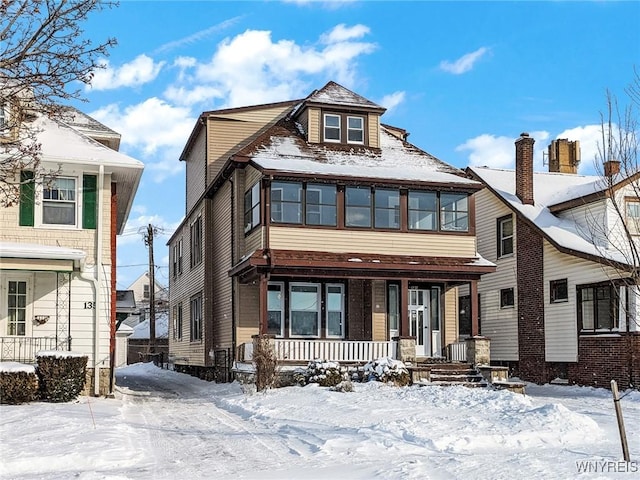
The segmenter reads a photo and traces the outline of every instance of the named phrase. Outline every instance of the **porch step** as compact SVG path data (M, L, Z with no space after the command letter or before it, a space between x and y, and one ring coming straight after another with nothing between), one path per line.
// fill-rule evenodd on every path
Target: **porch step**
M488 383L484 381L473 381L469 382L459 381L429 381L423 380L413 384L420 386L447 386L445 387L454 386L463 386L469 388L486 388L488 385Z
M435 374L431 371L430 380L432 382L441 382L474 383L482 382L485 378L478 374Z

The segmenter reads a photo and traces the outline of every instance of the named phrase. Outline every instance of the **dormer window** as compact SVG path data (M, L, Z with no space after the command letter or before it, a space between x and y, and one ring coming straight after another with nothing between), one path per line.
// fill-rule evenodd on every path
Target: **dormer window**
M339 115L329 114L324 114L324 140L327 142L341 142L341 118Z
M351 115L335 113L325 113L323 116L323 141L327 143L357 144L361 145L365 144L365 116Z
M347 143L356 143L360 144L364 143L364 122L362 117L348 116L347 119Z

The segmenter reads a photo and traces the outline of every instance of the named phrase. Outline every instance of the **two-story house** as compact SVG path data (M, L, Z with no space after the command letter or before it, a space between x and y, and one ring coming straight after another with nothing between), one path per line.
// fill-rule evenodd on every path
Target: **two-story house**
M622 179L617 161L604 164L603 176L588 176L576 174L580 156L579 143L564 139L554 140L548 148L549 172L539 173L533 171L533 138L524 133L515 143L515 171L476 167L468 168L472 176L488 187L474 194L477 212L478 253L497 264L497 271L482 277L478 290L481 313L481 333L491 339L491 363L510 365L522 379L542 383L556 380L570 383L608 387L614 378L622 388L640 384L640 308L638 304L637 265L629 248L639 237L627 238L621 229L625 224L637 233L640 200L637 195L638 176ZM614 202L619 208L620 215L615 212Z
M118 152L120 135L88 116L74 109L67 109L63 121L40 116L28 118L40 144L40 175L25 169L13 180L20 183L19 204L0 209L0 361L34 362L36 352L43 350L70 350L88 355L86 391L97 395L110 393L113 379L116 317L116 235L122 233L143 171L143 163Z
M367 360L394 353L394 338L414 338L416 357L442 357L447 345L457 341L457 286L463 284L475 292L480 276L496 267L479 256L476 249L474 196L482 184L466 177L464 173L407 142L407 131L380 123L385 109L332 81L302 100L203 112L185 147L181 159L186 162L186 217L169 241L171 263L170 286L170 356L177 369L203 375L215 366L246 358L246 349L255 334L273 334L280 359L303 362L318 357L330 360Z

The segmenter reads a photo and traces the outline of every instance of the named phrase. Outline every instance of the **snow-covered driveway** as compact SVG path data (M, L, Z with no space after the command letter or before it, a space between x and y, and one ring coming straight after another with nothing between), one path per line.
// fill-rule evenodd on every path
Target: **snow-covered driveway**
M0 479L184 479L479 479L637 478L640 467L640 392L631 392L622 401L633 462L620 464L621 453L610 392L588 388L529 386L527 396L481 389L457 387L421 387L397 388L375 383L357 384L355 393L333 392L316 386L283 388L258 394L244 394L238 384L213 384L182 374L159 369L150 364L138 364L119 369L117 399L84 398L65 404L35 403L17 406L0 406Z

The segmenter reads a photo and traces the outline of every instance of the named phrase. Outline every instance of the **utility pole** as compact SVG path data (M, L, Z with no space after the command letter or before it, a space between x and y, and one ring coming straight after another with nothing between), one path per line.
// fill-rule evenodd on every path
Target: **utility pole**
M152 356L155 352L156 343L155 332L155 274L154 255L153 240L157 230L153 227L150 223L144 236L145 243L148 247L149 253L149 261L148 274L150 283L149 288L149 302L150 306L149 315L149 325L150 329L149 346L149 351Z

